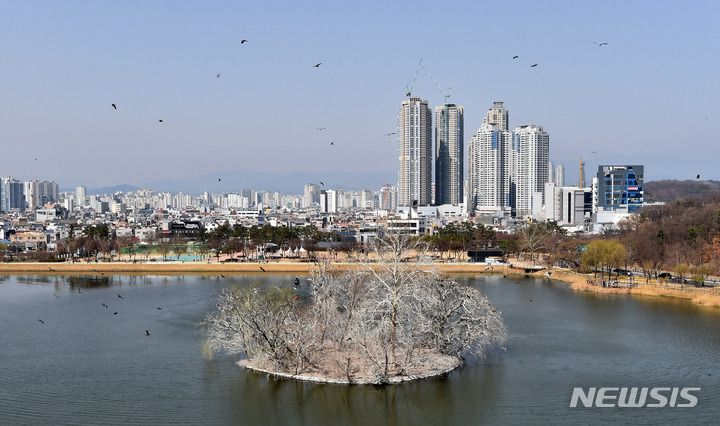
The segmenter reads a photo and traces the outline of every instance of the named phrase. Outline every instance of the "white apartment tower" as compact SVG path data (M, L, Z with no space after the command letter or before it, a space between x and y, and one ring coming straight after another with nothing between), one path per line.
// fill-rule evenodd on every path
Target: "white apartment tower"
M515 199L515 216L523 216L532 214L533 204L542 203L542 199L537 199L536 193L542 193L546 182L548 182L549 148L549 137L542 127L533 125L523 125L514 129L512 137L513 175Z
M398 114L398 151L399 155L398 180L398 206L427 206L431 204L432 162L432 116L427 101L416 97L412 97L403 101Z
M435 186L435 205L441 205L446 204L457 205L463 202L464 145L463 140L464 118L463 107L452 104L447 104L435 108Z
M479 207L505 207L510 205L510 168L507 160L510 146L511 136L510 132L501 129L499 125L487 123L483 123L471 140L468 149L468 182L470 189L468 202L471 207L471 211Z
M76 205L79 207L84 207L86 204L86 199L85 201L86 193L86 187L84 186L78 186L75 191L76 197Z

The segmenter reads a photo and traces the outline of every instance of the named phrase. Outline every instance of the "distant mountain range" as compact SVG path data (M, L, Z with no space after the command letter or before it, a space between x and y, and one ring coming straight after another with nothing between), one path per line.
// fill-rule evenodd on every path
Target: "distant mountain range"
M688 196L715 193L720 193L720 181L708 180L659 180L657 181L645 182L644 188L645 198L646 202L660 201L665 202L671 201Z
M278 191L284 194L303 194L305 184L314 183L326 189L361 190L366 189L376 191L386 184L397 185L397 173L391 172L371 172L355 173L338 171L334 172L320 172L316 173L296 172L285 174L265 172L243 171L223 171L194 178L182 180L166 179L147 183L141 187L123 184L121 185L87 189L86 195L111 194L119 191L126 192L134 192L141 188L145 188L160 192L182 193L200 195L206 191L210 193L237 192L244 189L249 189L271 191ZM61 191L74 191L76 188L61 188Z
M303 194L305 184L312 183L318 184L323 183L326 189L360 190L365 189L377 191L385 184L397 185L397 174L390 172L364 173L335 172L325 173L307 173L295 172L285 175L276 173L241 171L225 171L190 179L180 180L165 179L148 183L141 187L126 184L97 188L88 188L87 195L108 194L119 192L134 192L144 187L158 192L182 193L201 195L205 190L211 193L238 192L243 189L278 191L284 194ZM720 181L682 180L658 180L645 183L645 202L658 201L671 201L685 196L720 192ZM74 191L76 188L61 188L61 191Z

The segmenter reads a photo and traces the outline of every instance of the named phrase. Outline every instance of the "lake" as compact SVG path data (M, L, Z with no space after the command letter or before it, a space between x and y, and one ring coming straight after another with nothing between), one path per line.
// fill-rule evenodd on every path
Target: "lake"
M216 295L227 286L243 286L253 282L292 286L293 274L231 275L224 277L204 275L142 276L58 276L0 275L0 424L275 424L298 425L337 424L619 424L653 424L662 423L715 424L720 411L720 311L673 299L575 293L564 284L541 279L511 280L496 276L455 275L458 282L479 288L502 313L509 331L506 344L483 359L471 361L444 377L384 387L325 385L273 378L238 367L236 356L202 354L202 333L196 324L215 307ZM696 407L630 408L569 407L575 387L637 387L698 388Z

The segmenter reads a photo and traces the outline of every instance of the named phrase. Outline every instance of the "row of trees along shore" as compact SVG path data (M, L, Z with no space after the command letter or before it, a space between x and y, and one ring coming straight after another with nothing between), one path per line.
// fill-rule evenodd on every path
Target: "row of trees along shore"
M205 347L210 352L222 351L244 354L248 367L282 374L312 376L318 379L351 383L387 384L397 378L430 376L446 372L456 367L464 356L480 356L489 348L499 345L505 338L506 331L500 314L478 290L458 283L428 268L427 244L406 235L388 233L371 246L376 262L364 265L362 270L344 272L332 269L327 263L319 263L310 279L309 289L304 285L292 288L254 286L225 289L219 298L216 311L208 315L202 323L205 331Z
M622 221L616 226L599 235L581 234L569 235L554 222L528 223L512 234L500 233L489 227L471 222L450 223L432 235L423 236L422 240L429 244L431 256L436 261L452 260L459 261L467 260L467 249L492 248L502 249L506 256L526 259L551 265L564 266L584 272L592 272L599 267L641 270L647 278L657 278L662 271L672 272L683 277L701 278L720 274L720 194L713 193L687 197L656 206L646 206L640 213ZM290 255L315 262L320 241L334 241L333 253L344 252L353 257L362 252L353 241L343 241L338 233L323 233L314 227L232 226L227 223L210 232L201 232L190 248L200 256L215 256L219 260L221 253L246 258L268 243L276 244L280 253L295 253ZM63 245L60 253L41 252L5 256L7 247L0 247L0 256L4 261L19 260L51 261L63 259L80 252L87 258L113 260L112 251L128 254L133 258L147 258L151 252L165 259L189 251L186 240L161 238L145 246L139 244L131 237L114 238L107 225L86 226L82 234L75 236L71 225L71 236ZM605 252L595 249L599 241L612 241L624 249L607 258L598 259L595 254Z

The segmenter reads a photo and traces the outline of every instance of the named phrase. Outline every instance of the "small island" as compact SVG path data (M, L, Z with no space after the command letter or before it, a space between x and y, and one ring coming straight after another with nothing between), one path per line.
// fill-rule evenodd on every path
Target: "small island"
M461 285L431 269L427 256L427 246L407 235L388 233L373 246L375 262L362 264L363 268L344 272L333 269L327 264L317 264L307 283L296 282L284 287L251 286L225 289L219 297L216 309L201 322L205 332L205 349L211 353L220 351L245 355L240 364L251 370L297 379L331 383L380 385L441 375L458 367L467 355L482 356L488 349L501 345L507 333L501 315L477 289Z

